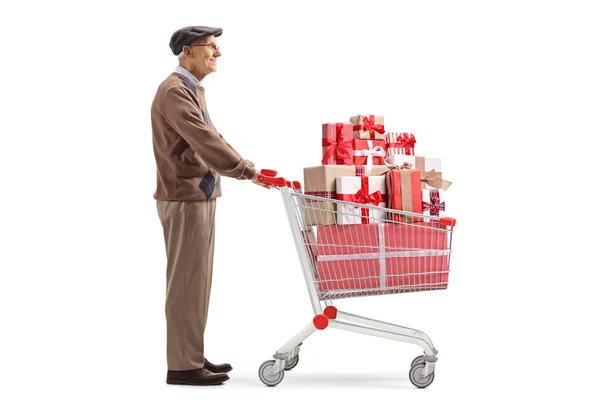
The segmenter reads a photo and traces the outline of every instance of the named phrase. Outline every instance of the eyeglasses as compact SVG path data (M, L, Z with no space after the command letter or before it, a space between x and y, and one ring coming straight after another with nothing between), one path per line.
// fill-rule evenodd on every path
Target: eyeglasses
M190 45L190 47L201 46L206 46L210 47L213 51L220 51L220 48L212 43L207 43L209 44L196 44Z

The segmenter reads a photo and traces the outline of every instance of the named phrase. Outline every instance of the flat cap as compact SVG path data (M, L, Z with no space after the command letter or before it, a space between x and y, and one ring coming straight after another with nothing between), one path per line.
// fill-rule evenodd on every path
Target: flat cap
M223 31L221 28L208 27L204 26L190 26L188 27L182 28L173 33L170 42L170 47L173 53L176 55L180 54L184 46L188 45L197 39L204 37L213 35L217 37L221 35Z

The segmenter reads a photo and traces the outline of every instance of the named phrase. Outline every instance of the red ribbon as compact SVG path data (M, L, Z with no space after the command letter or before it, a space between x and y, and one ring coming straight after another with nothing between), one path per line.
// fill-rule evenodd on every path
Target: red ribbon
M414 146L416 142L416 140L413 134L403 133L404 138L403 143L404 141L404 147L406 150L405 154L408 155L414 155Z
M385 197L381 193L379 190L375 192L369 194L369 183L368 176L361 176L361 188L354 194L337 194L337 200L348 201L361 204L371 204L376 206L385 201ZM368 224L369 208L361 208L361 224ZM355 208L359 208L356 205Z
M380 124L374 124L374 115L370 115L367 119L366 115L363 119L363 125L355 125L353 128L354 131L364 131L368 130L370 133L370 137L373 141L375 138L375 132L382 134L385 132L384 125Z
M431 203L423 201L422 203L423 211L424 212L429 210L431 216L439 216L440 211L445 211L445 202L441 202L439 192L438 190L430 190L430 201Z
M336 139L334 140L327 138L323 138L321 145L328 148L322 160L323 166L335 153L335 158L336 164L353 165L352 155L350 151L352 147L352 139L344 141L344 136L342 131L343 125L342 123L336 123Z
M405 146L405 141L404 134L402 133L389 133L386 139L386 143L389 148L404 148Z

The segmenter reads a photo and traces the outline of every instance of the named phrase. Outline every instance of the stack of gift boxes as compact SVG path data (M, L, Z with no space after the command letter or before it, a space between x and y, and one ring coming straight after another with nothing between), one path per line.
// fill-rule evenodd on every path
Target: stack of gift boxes
M447 281L447 256L437 262L421 257L395 257L384 254L396 249L447 249L448 244L444 235L434 235L435 230L422 228L435 225L427 216L443 217L445 212L444 192L451 183L442 179L441 159L415 156L415 138L413 134L386 132L383 116L359 115L350 118L350 123L325 123L322 127L322 165L304 169L304 191L308 195L422 214L424 217L410 217L386 212L382 210L326 201L307 201L305 216L306 225L317 225L317 247L313 247L320 290L390 288L404 287L408 290L425 290L429 288L445 288ZM421 274L416 270L423 270L423 261L436 272ZM381 253L377 257L373 256L374 249Z

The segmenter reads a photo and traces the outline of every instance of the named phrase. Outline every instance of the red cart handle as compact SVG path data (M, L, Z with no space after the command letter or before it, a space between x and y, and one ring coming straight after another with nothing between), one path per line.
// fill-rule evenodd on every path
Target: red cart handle
M292 182L288 182L288 186L294 189L294 190L298 190L301 189L301 185L299 181L290 181Z
M439 222L440 222L441 225L445 227L445 226L449 226L454 227L456 223L456 220L452 218L446 217L442 217Z
M260 173L268 177L276 177L277 173L277 171L273 170L265 169L261 169Z
M300 181L288 181L282 177L276 177L278 171L266 169L262 169L257 177L257 180L265 184L273 185L279 187L287 186L296 190L301 188Z
M277 173L275 170L262 169L256 180L265 184L272 185L279 187L287 186L288 182L282 177L276 177Z

